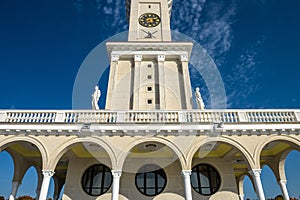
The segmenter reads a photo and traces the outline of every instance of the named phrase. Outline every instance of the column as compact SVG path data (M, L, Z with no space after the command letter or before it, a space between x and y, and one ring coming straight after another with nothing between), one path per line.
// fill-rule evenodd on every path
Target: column
M113 101L112 96L114 91L115 85L115 75L117 66L120 56L117 54L113 54L111 55L110 68L109 82L108 85L107 92L106 109L111 109L111 108Z
M289 196L288 191L286 186L287 180L280 180L276 183L278 183L281 189L284 199L285 200L289 200L290 199Z
M261 171L261 169L253 169L250 171L249 172L253 178L253 179L255 186L257 196L259 200L265 200L264 192L263 189L260 177Z
M157 55L158 67L158 79L159 89L159 93L160 109L164 110L165 108L166 110L166 104L165 91L166 87L165 82L165 69L164 67L165 55Z
M239 194L239 196L240 200L244 200L244 194Z
M119 198L119 193L120 179L122 172L121 170L111 170L111 171L113 178L112 194L112 200L118 200Z
M142 55L138 54L139 55L134 55L134 80L133 93L133 109L135 110L139 110L140 105L139 92L141 84L140 83L140 70L142 58Z
M237 179L238 186L239 198L240 200L244 200L244 192L243 188L244 184L244 179L245 178L239 177Z
M9 200L14 200L19 186L19 182L15 181L13 182L12 183L12 190L10 195Z
M191 170L182 170L182 174L184 178L185 195L185 200L192 200L191 182L190 180Z
M48 192L50 180L51 178L54 174L54 172L50 170L42 170L43 178L42 184L40 192L39 200L46 200Z
M186 109L192 109L192 91L190 81L190 77L188 67L188 55L186 54L182 55L180 55L180 59L182 68L182 72L184 89L184 94L181 95L185 95L186 107Z

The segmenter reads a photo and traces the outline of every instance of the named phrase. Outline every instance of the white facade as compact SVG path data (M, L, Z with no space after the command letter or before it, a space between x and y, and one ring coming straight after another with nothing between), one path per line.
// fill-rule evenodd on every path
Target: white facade
M192 94L188 64L192 49L192 43L171 42L170 25L170 12L173 1L153 0L126 0L130 26L128 42L110 42L106 44L111 61L105 110L0 110L0 150L6 150L13 158L15 167L10 199L14 199L25 172L32 165L39 171L38 178L37 195L40 200L46 200L50 179L53 178L55 183L55 195L54 199L58 199L60 191L64 185L64 193L62 199L67 200L83 199L88 200L104 199L121 200L166 200L185 200L243 199L243 179L247 175L251 178L259 200L265 200L264 192L260 177L260 171L264 165L270 166L281 188L285 200L289 199L284 168L286 155L291 151L300 149L300 110L203 110L193 109Z

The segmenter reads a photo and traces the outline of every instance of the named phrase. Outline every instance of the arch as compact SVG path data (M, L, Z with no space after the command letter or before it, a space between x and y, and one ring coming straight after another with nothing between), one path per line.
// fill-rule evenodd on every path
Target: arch
M286 180L285 166L286 160L287 157L292 150L293 149L288 149L284 151L281 155L279 159L278 167L279 171L278 169L279 174L277 175L280 177L276 177L280 180Z
M6 149L7 147L11 145L11 143L20 142L28 142L35 145L39 151L41 155L42 159L42 164L43 168L45 168L48 162L49 157L46 149L42 142L35 138L36 137L28 136L14 136L7 139L2 140L0 143L0 150Z
M59 147L56 152L52 155L51 156L48 167L49 169L54 171L56 166L58 162L65 153L72 148L72 146L76 145L76 144L88 142L90 143L94 143L102 147L108 155L110 159L112 168L114 169L116 165L117 161L116 155L114 151L108 143L108 142L99 137L88 137L84 138L77 138L70 140Z
M21 180L20 179L20 184L16 194L16 196L22 196L26 194L27 196L27 194L32 197L36 197L36 187L38 184L38 172L35 166L34 165L30 165L26 170ZM29 189L28 187L29 185Z
M118 157L118 169L122 169L126 159L130 153L131 150L136 146L143 143L148 142L155 142L160 143L166 146L172 150L173 152L178 158L179 159L182 170L187 169L186 166L187 166L186 157L180 149L171 141L166 138L164 138L157 136L158 137L148 138L141 138L133 142L129 145L127 147Z
M244 199L250 198L250 199L254 198L258 198L257 197L255 190L255 186L252 176L249 174L245 174L243 178L243 189Z
M275 194L283 194L280 192L282 192L278 183L277 182L277 178L275 173L271 166L267 164L265 164L261 169L261 180L262 184L264 187L264 193L267 199L268 197L273 198L276 197L271 195Z
M276 141L280 141L292 144L292 146L295 145L299 148L294 148L298 150L300 149L300 140L297 139L292 137L293 136L283 135L276 135L274 136L270 136L260 142L259 142L254 151L254 155L253 155L255 163L257 167L260 167L260 156L264 147L269 143Z
M204 139L201 140L193 146L190 150L187 155L188 167L191 168L194 155L198 151L200 147L210 143L219 142L227 144L232 146L238 150L239 150L242 155L245 159L248 168L253 168L254 166L254 160L252 156L248 150L240 144L232 139L231 138L227 138L223 136L219 136L221 137L211 137Z

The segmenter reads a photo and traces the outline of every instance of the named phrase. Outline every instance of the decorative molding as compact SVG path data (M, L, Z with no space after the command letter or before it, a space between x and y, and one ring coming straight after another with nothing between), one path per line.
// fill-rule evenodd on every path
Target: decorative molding
M165 60L165 55L161 54L157 55L157 61L160 62L164 62Z
M283 184L287 185L285 184L287 184L287 180L280 180L276 182L280 185Z
M190 177L192 171L190 170L182 170L182 172L181 172L184 177Z
M114 178L118 178L122 175L122 171L120 170L111 170L112 175Z
M180 61L183 62L188 62L189 60L188 59L188 55L186 54L182 54L184 55L180 55Z
M53 176L55 172L54 172L51 170L42 170L43 176L46 178L52 177Z
M111 62L118 62L120 58L120 55L116 54L112 54L111 57Z
M134 61L137 62L141 62L142 60L142 55L141 54L138 54L134 55Z
M261 169L253 169L249 171L249 174L254 177L260 177L261 171Z

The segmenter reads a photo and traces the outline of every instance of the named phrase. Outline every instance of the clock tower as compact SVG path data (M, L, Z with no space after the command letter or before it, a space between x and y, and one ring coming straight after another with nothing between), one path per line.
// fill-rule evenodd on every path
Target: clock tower
M188 42L172 42L171 38L170 23L170 16L172 4L172 0L126 0L126 8L129 25L128 42L107 42L106 46L111 60L110 65L110 71L106 103L106 109L117 110L171 110L192 109L192 96L189 72L188 67L188 62L192 48L192 43Z
M127 10L127 16L129 16L129 36L128 40L131 41L171 41L170 24L170 14L172 3L172 1L162 0L127 0L127 6L129 7Z

